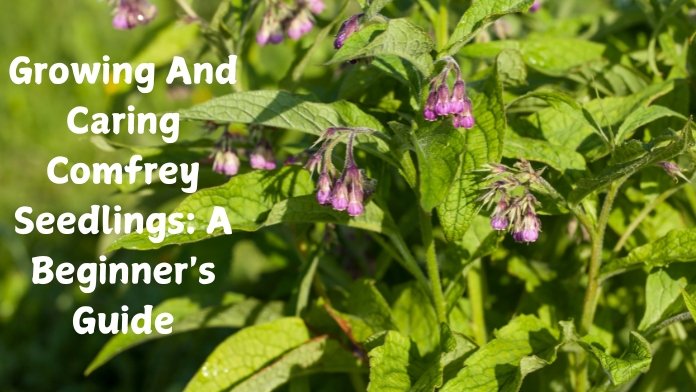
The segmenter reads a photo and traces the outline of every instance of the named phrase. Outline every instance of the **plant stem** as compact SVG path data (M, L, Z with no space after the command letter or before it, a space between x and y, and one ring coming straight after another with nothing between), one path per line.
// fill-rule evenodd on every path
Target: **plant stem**
M426 252L426 263L428 275L430 282L430 287L439 323L447 323L446 307L441 283L434 239L432 235L432 221L431 214L420 208L420 220L423 242Z
M467 274L467 287L471 309L471 313L474 330L473 332L477 344L480 346L484 345L487 341L486 325L485 321L484 304L484 283L482 265L481 260L479 259L473 263Z
M435 27L436 29L436 38L437 42L438 50L443 50L448 41L449 27L448 0L440 0L438 10L438 22Z
M611 184L606 196L599 216L596 224L593 228L589 228L592 245L590 262L588 268L588 282L583 303L583 308L579 330L580 335L587 334L592 326L597 306L599 294L601 289L599 277L599 273L602 262L602 254L606 229L611 210L615 199L626 178L624 177ZM588 358L585 351L578 353L576 373L576 391L581 392L588 390Z

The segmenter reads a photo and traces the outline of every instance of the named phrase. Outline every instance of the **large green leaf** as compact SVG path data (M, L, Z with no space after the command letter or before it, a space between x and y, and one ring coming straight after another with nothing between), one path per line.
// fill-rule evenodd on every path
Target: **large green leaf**
M652 359L650 344L644 337L635 331L631 331L628 350L619 358L614 357L609 354L606 349L588 339L584 338L578 341L584 348L595 356L612 383L615 385L620 385L625 383L649 369Z
M463 134L453 127L449 121L435 123L421 128L415 134L415 148L418 160L419 172L419 182L421 205L425 211L429 211L442 203L454 180L460 165L461 153L465 146Z
M576 204L593 192L607 186L618 179L631 176L645 167L650 166L662 161L667 161L680 154L693 144L693 137L691 129L691 123L687 122L685 128L678 134L671 138L668 144L664 146L654 148L650 151L632 160L626 162L622 162L605 168L599 175L589 178L582 179L578 182L576 187L569 195L569 201Z
M534 316L524 315L516 318L496 333L496 337L478 350L465 360L463 369L452 379L443 385L442 392L467 391L518 391L525 376L555 361L557 350L562 343L559 339L559 332L549 328L540 320Z
M148 239L149 233L132 233L118 239L108 248L112 250L122 248L142 250L147 249L154 249L167 245L194 242L224 234L220 228L209 235L206 231L213 209L217 206L224 207L233 229L249 231L257 230L262 224L266 213L277 203L290 197L311 194L314 188L308 172L298 167L285 167L275 171L255 171L234 177L226 184L216 187L201 190L183 200L174 212L183 213L185 219L192 213L195 219L186 224L195 229L193 233L167 234L162 242L154 243Z
M603 266L602 273L605 278L625 271L629 269L645 266L650 268L666 266L674 262L687 262L696 261L696 229L690 228L689 229L673 230L666 235L653 242L634 249L625 257L613 260Z
M368 392L400 392L409 390L411 386L408 370L409 364L409 354L411 343L408 338L395 331L389 331L385 334L383 343L369 351L370 375L370 382L368 386Z
M636 110L629 115L622 124L616 133L616 138L617 144L629 139L638 128L661 118L672 116L687 120L684 116L668 108L654 104L653 106L641 107Z
M435 332L439 331L439 325L436 313L431 298L428 293L424 291L422 287L414 283L411 283L400 287L396 298L392 305L392 313L394 321L400 332L412 339L416 345L421 356L425 355L436 349L439 343L439 334Z
M230 295L221 305L203 308L197 303L186 297L169 299L154 308L151 323L160 313L170 313L174 319L172 326L172 334L182 333L203 328L240 328L250 324L269 321L280 316L283 304L277 302L266 304L254 299L245 299L239 295ZM151 334L135 334L130 331L113 336L103 347L85 371L86 376L120 353L130 348L148 341L170 335L161 335L155 331Z
M286 353L251 376L233 387L229 392L248 392L271 391L297 377L302 377L318 373L347 373L358 372L360 368L357 358L344 348L336 341L325 336L321 336L311 340Z
M683 310L682 295L682 291L692 279L696 278L696 271L691 272L691 266L680 266L685 268L679 268L659 269L651 273L646 280L645 293L645 300L646 304L645 311L638 327L639 331L647 331L661 322Z
M505 142L503 156L508 158L523 159L545 163L562 173L568 170L586 170L586 165L583 156L573 150L560 146L553 145L544 140L528 138L519 136L513 132L508 132Z
M496 69L481 83L471 85L469 90L473 104L473 112L477 123L474 128L464 131L464 139L466 143L465 151L454 181L444 201L436 210L447 239L451 241L456 241L462 238L478 209L476 200L480 195L480 181L474 171L482 168L485 164L499 162L502 156L504 138L506 127L506 118L502 95L502 87Z
M454 55L471 39L481 30L497 19L507 14L518 12L526 12L533 3L533 0L489 0L487 1L473 1L469 7L462 16L455 28L446 46L445 52L450 55Z
M575 38L545 37L532 37L521 41L511 40L495 41L484 43L473 43L464 47L460 52L462 56L477 58L490 58L495 56L503 50L515 50L519 51L526 65L542 73L553 76L563 76L585 65L601 60L603 53L606 49L604 45L585 40Z
M375 57L394 56L399 57L409 62L425 76L429 76L432 70L433 60L430 54L434 46L431 38L424 30L405 19L392 19L385 23L367 25L359 31L351 35L342 48L338 50L332 59L330 63L345 62L351 60L368 57Z
M301 318L282 318L275 321L246 328L236 333L217 346L187 385L186 392L193 392L202 391L206 392L227 390L255 374L288 352L306 343L310 338L309 332Z

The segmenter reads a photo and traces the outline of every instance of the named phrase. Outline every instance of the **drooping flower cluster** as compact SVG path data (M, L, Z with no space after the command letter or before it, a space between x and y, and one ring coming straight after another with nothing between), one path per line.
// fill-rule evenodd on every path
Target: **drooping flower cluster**
M118 0L114 12L114 16L112 22L114 28L122 30L131 29L139 25L144 25L150 22L157 14L157 7L146 0Z
M250 166L254 169L261 170L272 170L276 168L276 161L271 147L268 141L258 136L259 133L254 129L249 137L229 133L226 129L218 140L211 156L213 160L212 169L216 172L228 176L233 176L238 173L241 165L240 156L244 156L248 150L243 146L254 146L248 156Z
M662 161L657 164L671 177L672 177L675 182L679 182L679 177L687 182L691 181L683 174L682 170L677 163L669 161Z
M470 129L474 126L475 122L472 110L472 104L466 92L466 85L462 78L461 71L457 62L452 57L445 57L446 64L442 71L434 78L430 82L429 92L424 107L423 116L428 121L435 121L440 117L447 117L451 116L454 127ZM451 94L448 82L448 77L452 71L455 75L455 81L451 89Z
M498 164L489 166L490 173L487 179L491 181L480 199L486 208L495 205L491 217L490 224L493 229L499 231L509 231L516 242L532 243L538 239L541 228L541 222L536 213L536 208L539 204L537 199L531 192L531 184L540 180L543 170L535 171L529 162L522 160L511 168Z
M283 41L285 33L292 40L297 40L312 30L315 20L313 15L321 13L325 7L323 0L296 0L291 6L282 0L271 0L263 17L261 26L256 35L258 45L277 44Z
M334 210L345 211L351 216L358 216L364 213L364 202L370 191L370 180L365 177L362 170L358 168L353 155L353 142L357 133L372 131L362 128L329 128L315 144L321 144L318 150L309 157L305 166L310 172L318 174L316 198L318 203L322 205L331 205ZM346 156L343 171L339 172L332 162L333 150L347 136Z
M338 50L344 45L348 37L356 32L360 29L360 23L363 13L353 15L343 22L339 29L334 41L334 48Z

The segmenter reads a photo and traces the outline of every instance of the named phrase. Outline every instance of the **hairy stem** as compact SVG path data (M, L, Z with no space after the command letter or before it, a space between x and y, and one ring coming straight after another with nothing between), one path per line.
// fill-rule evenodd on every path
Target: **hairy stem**
M430 282L430 287L439 323L447 323L446 306L441 283L434 240L432 234L432 221L431 214L421 209L420 220L423 242L426 252L426 263L428 275Z
M467 274L467 287L471 309L472 320L474 329L474 336L477 344L481 346L487 342L487 338L485 318L484 307L484 280L481 260L479 259L473 263Z
M580 335L588 333L593 323L601 288L600 285L599 273L602 262L602 254L604 242L604 238L608 221L613 204L618 192L626 178L622 178L610 185L599 216L596 225L590 229L590 233L592 245L591 256L588 268L588 282L583 303L583 308L579 330ZM588 390L588 375L587 371L588 357L585 352L580 352L578 356L576 372L576 392L584 391Z

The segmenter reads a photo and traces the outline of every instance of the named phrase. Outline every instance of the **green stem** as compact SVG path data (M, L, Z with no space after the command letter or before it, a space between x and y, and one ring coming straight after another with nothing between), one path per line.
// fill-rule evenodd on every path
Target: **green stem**
M434 240L432 234L432 221L431 214L420 209L420 219L423 242L426 252L426 263L428 275L430 282L430 287L439 323L447 323L446 307L441 283Z
M484 345L487 341L486 325L485 321L484 304L484 284L482 264L480 259L473 263L467 274L467 287L471 309L471 313L474 330L473 332L477 344L480 346Z
M612 207L619 190L623 184L626 178L622 178L611 184L608 191L596 224L590 231L592 246L590 262L588 268L588 282L583 303L583 308L579 331L581 335L587 334L593 324L595 314L601 289L599 272L602 264L602 254L606 229ZM576 373L576 386L575 390L579 392L588 390L588 355L583 351L578 353Z
M438 49L440 51L444 49L449 37L449 25L448 4L448 0L440 0L438 10L438 22L435 27L436 27L436 37Z

